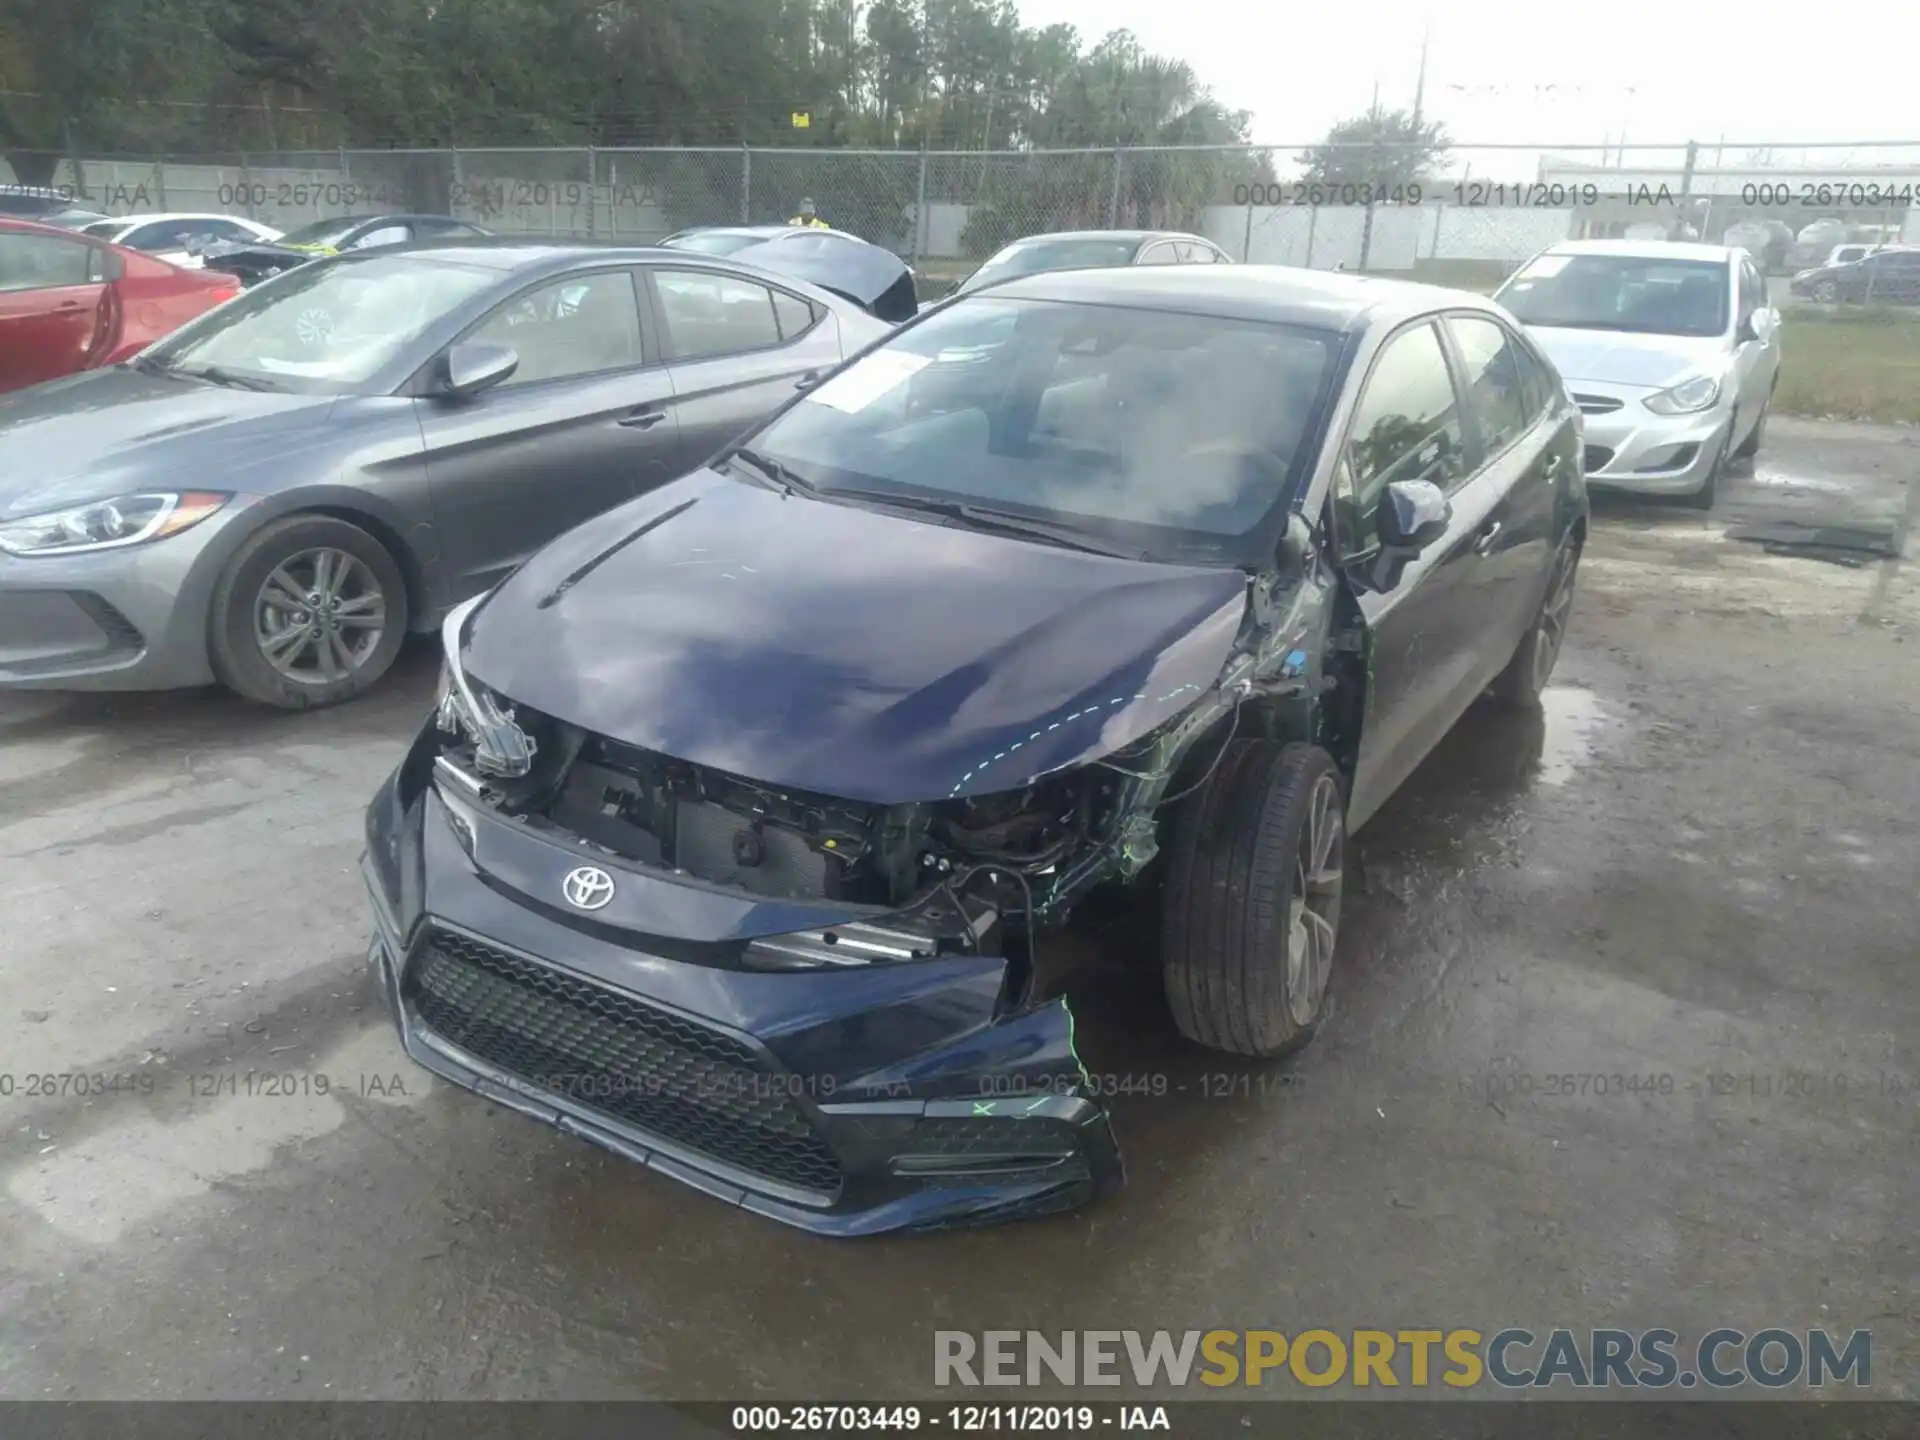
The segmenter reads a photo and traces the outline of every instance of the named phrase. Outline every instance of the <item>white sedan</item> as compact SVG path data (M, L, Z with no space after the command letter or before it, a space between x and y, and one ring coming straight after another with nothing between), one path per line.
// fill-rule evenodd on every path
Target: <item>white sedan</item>
M1674 496L1703 509L1711 506L1728 463L1758 452L1780 367L1780 319L1768 297L1765 279L1746 251L1723 246L1657 241L1564 241L1523 265L1493 297L1520 321L1559 371L1584 418L1584 466L1589 485Z
M201 268L199 250L214 242L256 243L277 241L283 232L250 219L220 214L167 213L123 216L96 222L83 228L85 234L152 255L161 260L188 268Z

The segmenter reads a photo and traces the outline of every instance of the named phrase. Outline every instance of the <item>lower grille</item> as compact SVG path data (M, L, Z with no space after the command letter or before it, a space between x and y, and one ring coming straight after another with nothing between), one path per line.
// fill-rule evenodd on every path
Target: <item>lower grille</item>
M836 1158L795 1102L789 1078L768 1070L754 1053L731 1036L663 1011L634 998L450 932L435 931L408 979L406 999L421 1023L435 1034L533 1087L768 1180L830 1199L839 1192L842 1174Z
M1594 445L1587 445L1583 453L1583 470L1588 473L1596 472L1604 468L1613 458L1615 451L1610 447Z

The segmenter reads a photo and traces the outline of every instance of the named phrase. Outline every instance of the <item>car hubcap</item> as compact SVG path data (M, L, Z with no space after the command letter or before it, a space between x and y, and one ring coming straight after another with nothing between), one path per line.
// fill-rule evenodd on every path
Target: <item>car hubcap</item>
M1320 1012L1330 977L1338 927L1344 847L1344 827L1337 784L1331 775L1323 775L1315 784L1308 798L1306 823L1302 826L1287 928L1287 993L1289 1014L1297 1026L1310 1025Z
M1832 302L1837 292L1835 286L1830 282L1823 282L1815 287L1815 298L1823 302Z
M328 684L345 678L364 666L380 644L386 625L385 594L370 568L354 556L338 549L320 548L290 556L268 575L255 603L256 642L264 658L280 674L302 684Z
M1570 549L1564 552L1558 565L1535 632L1533 680L1535 691L1544 689L1556 662L1564 637L1573 599L1577 552Z

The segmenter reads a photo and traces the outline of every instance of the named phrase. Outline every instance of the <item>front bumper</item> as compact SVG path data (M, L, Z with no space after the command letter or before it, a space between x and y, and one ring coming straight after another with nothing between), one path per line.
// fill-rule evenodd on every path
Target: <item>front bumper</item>
M808 928L802 908L617 865L507 820L476 812L457 822L431 780L430 745L424 737L371 803L363 865L376 919L368 957L408 1055L444 1079L747 1209L818 1234L849 1236L991 1222L1076 1208L1121 1183L1122 1167L1106 1114L1093 1099L1073 1047L1073 1020L1064 1000L1026 1006L1009 995L1005 959L971 955L777 973L740 968L735 957L749 938ZM558 904L560 878L588 858L617 877L620 903L589 917Z
M208 648L208 619L213 591L226 560L253 526L240 522L255 501L241 495L213 516L182 533L146 545L64 557L21 557L0 553L0 690L146 690L190 687L214 682Z
M1723 402L1709 410L1687 415L1661 416L1641 403L1651 389L1569 379L1567 386L1582 410L1584 444L1583 467L1589 485L1643 493L1678 495L1698 493L1707 482L1733 420L1730 408Z

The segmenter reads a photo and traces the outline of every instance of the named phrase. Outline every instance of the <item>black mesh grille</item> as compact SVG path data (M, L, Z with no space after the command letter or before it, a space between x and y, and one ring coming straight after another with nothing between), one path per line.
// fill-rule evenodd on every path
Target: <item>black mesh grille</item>
M89 616L108 638L110 650L141 650L145 642L141 632L120 612L105 600L90 592L74 592L72 599Z
M946 1117L922 1119L915 1127L906 1148L916 1155L959 1157L1017 1154L1070 1156L1077 1148L1074 1128L1058 1120L1040 1119Z
M1588 474L1601 470L1613 459L1614 450L1606 446L1589 445L1584 448L1583 467Z
M434 932L408 983L408 999L420 1022L440 1036L530 1085L771 1181L831 1197L840 1189L841 1173L835 1157L792 1098L792 1088L736 1039L612 990L446 931Z

